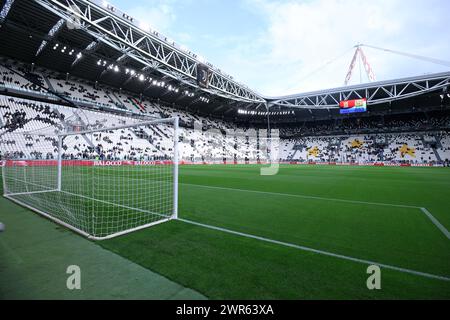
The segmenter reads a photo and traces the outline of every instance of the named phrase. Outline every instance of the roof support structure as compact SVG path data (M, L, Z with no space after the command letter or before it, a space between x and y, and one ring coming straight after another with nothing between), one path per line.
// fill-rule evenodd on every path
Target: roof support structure
M274 105L305 109L328 109L339 108L340 101L354 99L366 98L369 105L374 105L409 98L444 89L450 87L450 72L434 74L417 77L353 86L300 94L278 98L271 98L271 104Z
M197 87L196 79L197 65L202 63L192 56L155 35L139 28L131 22L116 15L100 5L86 0L34 0L48 10L69 22L74 27L81 29L105 44L147 67L155 69L159 72L193 87ZM264 100L261 96L216 70L211 68L211 77L208 89L204 88L202 90L227 98L247 102L263 102Z
M91 54L95 52L99 49L100 43L96 41L92 41L82 52L82 55L76 57L71 66L71 70L72 69L80 62L81 62L84 56L84 54Z
M3 23L6 19L14 3L14 0L6 0L6 1L0 11L0 24L4 24Z
M58 34L63 26L65 22L65 20L63 19L61 19L49 30L48 35L48 39L43 40L35 55L36 57L45 49L49 42L50 42L57 37Z

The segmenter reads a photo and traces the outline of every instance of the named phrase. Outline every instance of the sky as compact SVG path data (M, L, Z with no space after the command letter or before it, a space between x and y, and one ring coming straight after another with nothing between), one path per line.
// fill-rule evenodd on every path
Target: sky
M149 26L194 52L250 88L266 96L277 96L343 86L356 44L361 43L392 50L443 60L450 61L450 34L447 25L450 1L446 0L107 0L112 4L144 24ZM450 70L450 62L446 66L370 48L362 47L378 81ZM350 84L357 84L368 81L364 68L357 63Z

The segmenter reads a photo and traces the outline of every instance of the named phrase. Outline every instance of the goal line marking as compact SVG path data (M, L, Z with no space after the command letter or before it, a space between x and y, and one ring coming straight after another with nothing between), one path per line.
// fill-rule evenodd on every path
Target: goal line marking
M450 277L442 276L414 270L395 266L376 262L368 260L356 258L349 256L343 255L321 250L311 248L303 246L285 242L280 241L236 231L224 228L201 223L190 220L178 218L178 220L188 224L195 225L201 227L226 233L274 244L292 248L304 251L332 257L344 260L352 261L357 263L369 265L375 265L379 266L383 268L428 278L444 281L450 281Z
M160 216L167 219L171 217L171 215L166 215L158 213L157 213L147 210L131 207L107 201L94 198L82 195L69 192L65 191L59 191L59 192L73 196L78 197L89 200L98 202L109 205L120 207L126 209L148 214Z
M11 193L6 194L11 197L25 195L30 195L46 193L56 192L59 190L55 189L51 189L53 190L34 191L27 192Z
M307 199L329 201L341 202L346 203L357 204L374 205L400 208L415 209L419 210L428 217L429 220L450 240L450 233L425 207L406 205L385 203L375 202L368 202L355 200L351 200L331 198L313 196L294 194L283 193L263 191L244 189L223 187L211 186L206 185L183 183L179 183L188 186L194 186L213 189L235 191L264 194L291 197Z
M40 191L32 192L28 192L8 194L6 195L11 197L21 195L29 195L41 193L48 193L53 192L58 193L58 192L77 197L82 198L89 200L95 201L109 205L111 205L139 212L148 214L157 215L168 219L172 215L166 215L157 213L147 210L131 207L107 201L86 196L62 190L52 189L47 187L23 180L11 177L11 179L36 186L44 188L48 188L49 190Z

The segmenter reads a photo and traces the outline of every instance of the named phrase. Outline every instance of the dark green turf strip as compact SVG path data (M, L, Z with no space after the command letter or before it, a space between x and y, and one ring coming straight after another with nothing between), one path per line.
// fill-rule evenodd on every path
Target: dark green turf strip
M62 227L1 198L0 203L0 221L6 224L6 231L0 234L0 299L200 299L205 298L196 292L175 283L101 247L97 244L83 238ZM67 274L65 269L70 265L78 265L81 269L82 275L81 290L70 291L66 287Z

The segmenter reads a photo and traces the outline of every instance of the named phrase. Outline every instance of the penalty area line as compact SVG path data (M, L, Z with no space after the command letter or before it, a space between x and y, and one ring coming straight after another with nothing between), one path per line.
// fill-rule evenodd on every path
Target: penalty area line
M182 185L193 186L212 189L218 189L223 190L244 192L253 193L265 194L270 195L291 197L298 198L314 200L330 201L346 203L379 206L391 207L411 209L415 209L419 210L426 215L437 228L450 240L450 232L424 207L408 205L397 204L377 202L370 202L354 200L332 198L295 194L273 192L245 189L223 187L203 185L198 184L180 183Z
M368 265L376 265L382 268L388 269L400 272L433 279L450 282L450 277L442 276L419 271L409 269L390 265L368 260L356 258L349 256L343 255L321 250L311 248L303 246L285 242L280 241L236 231L231 230L224 228L201 223L190 220L178 218L177 220L185 223L201 227L226 233L274 244L292 248L307 252L310 252L318 254L332 257L344 260L352 261L358 263Z
M331 198L315 196L296 194L283 193L275 192L263 191L247 189L231 188L225 187L211 186L198 184L180 183L178 184L182 185L193 186L212 189L216 189L234 191L253 193L265 194L270 195L291 197L298 198L317 200L328 201L340 202L354 204L372 205L393 207L415 209L422 209L421 207L408 205L396 204L376 202L370 202L354 200L343 199Z
M450 238L450 233L435 217L425 208L421 208L421 210L431 221L449 240Z

